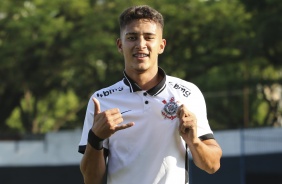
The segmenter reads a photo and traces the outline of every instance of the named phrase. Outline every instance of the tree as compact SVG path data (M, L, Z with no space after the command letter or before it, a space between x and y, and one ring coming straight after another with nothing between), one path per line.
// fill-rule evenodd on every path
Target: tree
M71 43L70 34L74 26L74 21L69 21L73 18L78 19L84 12L80 10L88 5L87 2L82 1L78 3L75 1L45 2L33 0L35 1L5 1L0 11L2 15L0 39L1 39L1 51L0 56L2 59L0 70L1 78L4 82L0 84L0 100L2 104L0 108L1 114L0 116L1 122L4 122L10 116L12 111L18 106L24 132L33 132L35 124L33 123L38 114L38 105L39 101L47 97L53 89L67 92L69 88L67 78L70 72L67 71L71 50L67 47ZM30 108L26 109L21 105L22 97L31 103ZM1 131L7 131L7 125L3 123L1 125ZM72 10L71 15L65 8L67 7Z
M251 55L255 61L260 63L258 69L261 71L251 78L249 79L257 84L260 94L257 99L258 100L263 101L263 106L265 106L265 111L266 111L263 122L259 123L265 126L281 124L282 126L282 106L280 105L282 101L281 94L275 97L269 94L276 94L277 89L280 90L282 89L281 83L282 75L281 76L282 66L281 60L282 52L282 23L280 18L282 14L282 5L280 1L276 0L264 0L260 1L248 0L246 1L242 1L246 8L246 10L252 14L252 18L250 22L254 37L252 41L252 46ZM258 112L260 108L260 113L257 113L259 116L263 111L261 110L262 104L258 107L253 107ZM256 122L255 125L259 125ZM254 82L254 77L256 79Z
M250 0L246 1L233 0L229 1L188 1L176 0L150 1L120 1L116 0L106 1L86 1L65 0L59 1L45 1L33 0L24 2L13 0L3 0L0 9L0 103L0 132L15 131L38 133L66 128L81 127L84 118L86 105L91 94L96 90L112 84L122 77L123 63L123 57L117 52L115 41L119 37L118 16L121 11L131 5L148 4L162 12L165 19L164 37L168 40L164 55L160 55L160 66L164 68L168 74L180 77L198 85L205 95L208 109L208 118L213 129L237 128L243 126L268 126L281 112L278 100L273 104L265 92L270 87L281 82L281 62L278 62L281 57L281 23L279 19L281 10L278 0L265 0L258 2Z

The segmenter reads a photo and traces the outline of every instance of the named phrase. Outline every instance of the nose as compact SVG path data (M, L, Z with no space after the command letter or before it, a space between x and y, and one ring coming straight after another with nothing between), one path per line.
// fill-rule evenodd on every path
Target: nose
M146 41L143 36L139 36L141 37L136 41L136 49L142 49L146 48Z

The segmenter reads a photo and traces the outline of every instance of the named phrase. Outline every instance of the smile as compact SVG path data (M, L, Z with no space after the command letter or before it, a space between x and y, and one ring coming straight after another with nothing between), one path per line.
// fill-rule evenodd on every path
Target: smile
M139 53L137 54L133 54L134 57L143 58L144 57L148 57L149 55L150 54Z

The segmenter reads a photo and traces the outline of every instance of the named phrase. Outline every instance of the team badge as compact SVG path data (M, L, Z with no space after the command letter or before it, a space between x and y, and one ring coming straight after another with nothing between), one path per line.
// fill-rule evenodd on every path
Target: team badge
M178 106L177 101L176 103L174 97L172 97L169 101L168 103L166 100L161 101L165 104L165 105L162 111L161 112L165 119L167 118L172 120L176 118L177 116L176 112L177 113Z

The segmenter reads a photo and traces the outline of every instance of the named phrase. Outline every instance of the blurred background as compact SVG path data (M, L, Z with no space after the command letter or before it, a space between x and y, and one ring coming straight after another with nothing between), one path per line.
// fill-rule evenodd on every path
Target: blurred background
M226 184L282 184L282 44L282 0L164 0L148 1L97 0L28 0L1 0L0 11L0 184L25 183L29 184L60 183L78 184L83 183L79 168L81 156L77 151L87 103L91 94L96 90L107 86L121 79L123 68L123 57L118 53L115 43L119 35L118 16L127 6L148 4L162 13L165 19L164 37L167 41L166 52L159 57L159 65L170 75L176 76L195 83L202 91L206 99L209 123L223 149L221 168L215 175L209 175L198 169L190 161L191 184L209 183Z

